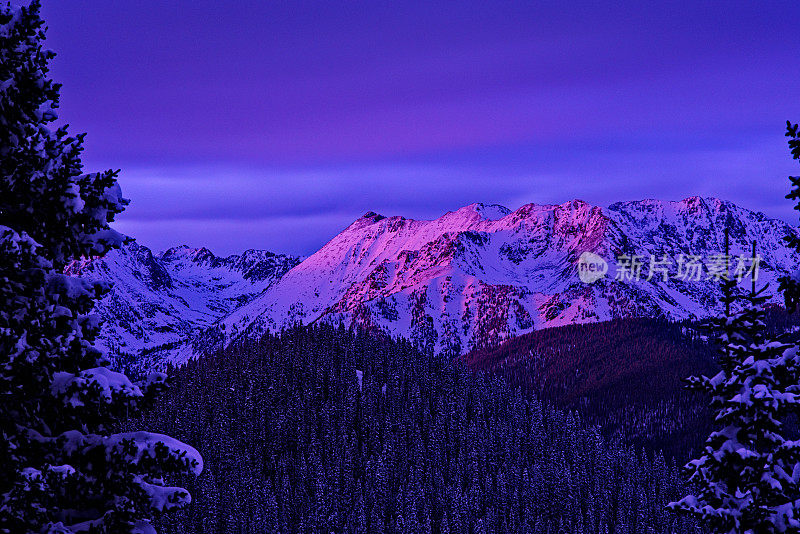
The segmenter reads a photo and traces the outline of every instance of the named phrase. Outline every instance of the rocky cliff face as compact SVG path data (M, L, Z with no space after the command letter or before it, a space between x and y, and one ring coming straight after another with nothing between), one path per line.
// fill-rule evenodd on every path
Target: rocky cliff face
M693 197L676 202L650 200L616 203L605 209L577 200L560 205L525 205L513 212L501 206L473 204L430 221L381 216L370 211L256 297L216 323L205 338L223 344L244 335L253 336L297 322L309 323L319 321L362 325L412 339L432 351L458 353L544 327L640 316L680 319L702 317L719 311L719 286L713 275L716 254L723 253L725 228L730 232L732 270L736 268L739 254L749 258L753 239L760 257L759 284L769 283L774 292L777 276L796 268L799 256L786 248L781 238L797 230L787 224L718 199ZM592 283L582 282L578 275L579 258L588 251L609 262L608 275ZM641 261L641 275L637 278L622 255ZM651 256L655 259L653 275L649 280ZM751 261L745 258L741 267L749 269Z

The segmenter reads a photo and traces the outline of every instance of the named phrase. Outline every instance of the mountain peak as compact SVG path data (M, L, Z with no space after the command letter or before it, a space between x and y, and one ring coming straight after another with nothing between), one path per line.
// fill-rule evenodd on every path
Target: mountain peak
M576 198L561 204L562 207L566 207L574 209L578 209L588 207L594 207L593 205L581 199Z
M194 248L184 244L170 248L162 252L158 256L158 258L163 261L174 261L184 259L196 262L201 262L212 261L217 258L210 250L205 247Z
M502 218L511 213L511 210L504 206L497 204L492 204L474 203L461 209L471 209L480 215L482 219L489 220L497 220Z
M590 214L594 212L601 212L603 209L597 206L580 199L574 199L554 207L555 208L577 214Z
M631 280L616 280L613 274L591 285L582 281L577 272L578 256L590 250L608 261L611 274L620 255L676 258L683 254L711 255L718 252L725 228L731 231L731 253L746 252L746 245L757 237L764 261L759 276L769 283L800 260L783 242L783 237L794 229L779 221L764 221L760 215L715 198L690 197L681 201L644 200L614 203L606 209L577 198L557 205L526 204L513 212L502 206L474 203L431 220L416 220L399 217L383 218L370 211L259 296L224 319L226 335L252 335L298 322L330 321L364 325L409 338L435 351L461 352L539 328L636 316L655 316L679 319L700 317L713 312L719 288L706 278L690 283L675 277Z
M125 295L137 295L146 316L136 309L119 310L117 297L110 297L100 311L111 318L102 336L109 348L134 353L146 349L152 358L173 358L177 361L242 336L253 336L300 322L328 322L361 325L408 338L433 351L459 353L539 328L636 316L652 316L676 319L696 318L713 312L719 296L717 284L705 278L689 282L674 277L646 279L647 258L687 254L710 255L721 250L725 229L730 231L731 254L749 253L752 240L757 240L762 261L758 282L770 283L800 262L800 255L785 246L784 237L798 232L791 226L718 199L695 196L676 201L644 200L614 203L606 209L577 199L555 205L528 204L512 212L501 205L474 203L431 220L417 220L368 212L305 260L253 249L220 259L204 247L176 246L153 258L148 249L133 244L87 265L70 266L76 275L113 279ZM577 272L578 259L585 251L594 252L609 263L608 277L591 284L583 282ZM615 280L616 261L621 255L638 256L645 262L641 280Z
M686 197L677 203L690 208L694 208L702 206L712 209L716 211L723 210L733 205L729 202L715 197L703 197L695 195L695 196Z
M638 200L621 201L611 204L608 208L621 207L646 206L666 206L671 205L687 207L695 207L704 205L711 206L718 208L724 205L733 205L728 201L722 200L716 197L705 197L697 195L693 195L677 201L672 201L649 198Z
M167 360L184 361L184 352L191 353L186 343L198 332L264 291L300 262L299 258L258 250L250 250L224 258L217 258L205 247L194 248L186 245L170 248L155 257L147 247L133 241L101 257L73 262L66 267L65 273L89 280L110 283L113 289L97 303L94 311L104 319L99 342L112 359L136 356L139 363L153 362L157 367Z
M360 217L360 219L369 219L375 222L385 219L386 217L377 213L373 211L367 211L365 214Z

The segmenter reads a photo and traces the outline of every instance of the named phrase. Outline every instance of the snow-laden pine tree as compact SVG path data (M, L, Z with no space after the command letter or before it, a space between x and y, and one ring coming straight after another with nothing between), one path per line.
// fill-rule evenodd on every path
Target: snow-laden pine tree
M695 492L668 506L674 510L700 518L714 532L735 534L800 533L800 442L786 438L782 422L788 414L797 412L800 405L800 366L798 362L798 346L766 334L764 304L768 299L765 288L756 292L755 283L749 293L738 295L734 280L723 280L723 302L726 308L725 316L711 320L709 325L718 349L719 373L712 377L690 377L690 386L709 395L718 429L710 435L699 458L689 462L686 467Z
M784 276L779 279L779 290L783 292L787 309L791 312L795 311L800 301L800 268L790 276ZM800 160L800 129L797 124L792 124L791 121L787 121L786 135L790 151L793 159ZM800 176L789 176L792 187L791 191L786 196L787 199L796 201L794 209L800 212ZM789 234L784 239L787 244L796 250L800 251L800 235L794 234Z
M109 288L62 274L65 264L78 257L102 255L124 239L107 225L125 205L113 171L83 175L80 157L83 135L71 137L64 126L53 131L47 126L55 120L60 87L48 78L48 64L54 53L43 49L44 28L38 0L25 7L0 4L0 533L153 532L148 518L189 501L190 497L184 489L164 486L165 474L199 472L203 462L195 450L167 436L142 432L112 433L121 418L133 414L165 386L165 376L155 372L140 383L133 383L124 375L111 371L94 341L99 329L98 318L90 313L95 300Z

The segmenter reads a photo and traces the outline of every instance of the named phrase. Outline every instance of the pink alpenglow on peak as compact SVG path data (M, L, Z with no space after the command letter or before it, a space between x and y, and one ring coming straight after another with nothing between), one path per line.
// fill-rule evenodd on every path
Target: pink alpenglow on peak
M709 255L722 252L725 227L730 230L732 254L748 254L753 240L757 241L762 262L759 283L771 282L798 264L799 256L785 247L782 237L797 230L789 225L718 199L694 197L675 202L648 200L616 203L605 209L577 199L558 205L527 204L514 211L498 205L472 204L432 220L417 220L368 212L258 296L214 325L214 338L225 344L241 336L255 336L296 323L326 322L361 325L412 339L433 352L460 353L543 327L601 321L620 317L653 316L675 319L701 317L717 311L719 283L704 279L693 281L647 275L647 264L651 256L676 258L682 254ZM610 263L609 274L587 285L578 275L578 260L587 251ZM644 272L640 280L614 279L616 257L633 255L643 259Z

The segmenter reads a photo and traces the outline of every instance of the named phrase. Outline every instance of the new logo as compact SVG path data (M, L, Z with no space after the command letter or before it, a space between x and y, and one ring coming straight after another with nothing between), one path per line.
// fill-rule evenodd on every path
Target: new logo
M585 250L580 256L577 265L579 278L585 283L592 283L604 277L608 271L608 264L603 258L596 254Z

